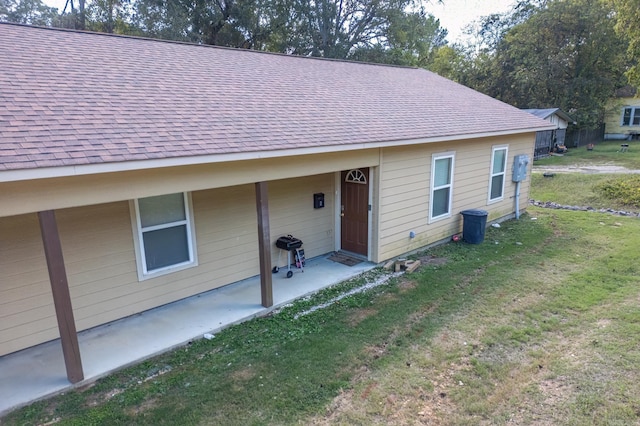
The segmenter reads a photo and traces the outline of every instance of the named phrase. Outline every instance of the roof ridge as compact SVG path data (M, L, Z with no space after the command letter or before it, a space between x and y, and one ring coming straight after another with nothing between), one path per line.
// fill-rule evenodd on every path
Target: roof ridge
M54 31L108 37L153 42L217 49L239 52L247 52L292 58L305 59L313 59L323 61L365 65L404 69L427 70L421 67L369 62L337 58L331 58L312 56L307 56L260 50L216 45L202 44L191 42L133 35L108 33L94 31L73 29L60 27L35 25L18 23L4 21L0 21L0 25L4 25L22 27L50 31Z

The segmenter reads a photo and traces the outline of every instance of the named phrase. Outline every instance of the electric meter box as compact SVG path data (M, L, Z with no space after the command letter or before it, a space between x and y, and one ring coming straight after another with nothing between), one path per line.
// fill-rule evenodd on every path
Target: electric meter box
M529 157L525 154L523 154L514 156L513 170L513 174L512 178L513 182L520 182L525 180L527 175L527 170L529 162Z

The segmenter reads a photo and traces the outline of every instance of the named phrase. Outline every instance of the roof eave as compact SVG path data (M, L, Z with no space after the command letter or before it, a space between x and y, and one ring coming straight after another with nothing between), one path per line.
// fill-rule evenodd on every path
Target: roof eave
M554 129L556 126L547 126L506 130L495 132L451 135L428 138L342 145L335 145L307 148L296 148L280 150L217 154L183 157L177 157L146 160L89 164L55 167L12 170L0 171L0 182L7 182L70 177L96 174L126 172L171 167L199 165L294 156L369 149L397 146L413 145L472 139L520 134Z
M570 116L566 113L559 109L558 110L556 113L560 118L566 121L571 124L576 124L575 120Z

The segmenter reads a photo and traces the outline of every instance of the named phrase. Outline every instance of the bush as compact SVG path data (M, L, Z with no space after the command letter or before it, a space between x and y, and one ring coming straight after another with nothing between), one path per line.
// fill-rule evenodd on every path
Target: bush
M634 175L630 177L628 175L622 177L611 179L597 185L595 190L608 199L631 207L640 208L640 175Z

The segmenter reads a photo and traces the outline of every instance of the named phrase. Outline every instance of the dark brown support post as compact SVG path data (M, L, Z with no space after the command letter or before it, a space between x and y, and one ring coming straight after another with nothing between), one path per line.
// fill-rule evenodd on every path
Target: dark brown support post
M271 269L271 259L270 236L269 220L268 197L268 187L267 182L257 182L255 185L258 226L258 238L260 265L261 293L262 306L267 307L273 306L272 274Z
M63 255L54 210L49 210L38 213L42 237L53 296L54 303L68 380L72 383L76 383L84 379L77 335Z

